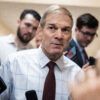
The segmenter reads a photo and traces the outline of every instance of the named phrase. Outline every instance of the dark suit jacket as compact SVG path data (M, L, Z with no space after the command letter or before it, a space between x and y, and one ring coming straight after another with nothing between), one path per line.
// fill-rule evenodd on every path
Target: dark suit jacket
M69 44L66 50L67 51L69 52L73 47L75 48L73 52L75 52L75 53L72 57L71 59L77 64L81 67L84 65L81 54L74 40L72 39L69 43Z

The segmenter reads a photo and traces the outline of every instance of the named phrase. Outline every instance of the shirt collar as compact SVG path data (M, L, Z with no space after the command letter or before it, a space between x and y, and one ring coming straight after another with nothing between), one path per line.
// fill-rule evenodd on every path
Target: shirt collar
M7 36L8 38L8 40L7 40L9 44L11 44L17 47L17 51L28 49L30 49L34 47L32 45L28 43L28 44L20 48L17 46L14 40L14 36L15 35L11 34Z
M41 46L37 49L39 50L38 56L39 54L39 60L41 68L45 67L46 66L49 61L50 63L50 59L43 53Z
M14 40L14 36L11 34L7 36L9 38L7 39L9 44L15 44Z
M56 63L61 71L65 68L66 68L66 64L68 64L68 60L64 60L67 59L63 54L56 62Z
M76 39L77 38L73 38L73 40L74 40L76 44L79 49L80 53L81 51L82 53L83 49L79 44Z
M51 61L43 52L41 48L41 46L38 48L39 52L39 60L41 68L45 67L48 63L49 62ZM66 59L64 55L63 55L56 61L55 62L60 70L62 71L64 68L65 66L66 68L65 64L66 66L66 63L69 63L65 60L63 59Z

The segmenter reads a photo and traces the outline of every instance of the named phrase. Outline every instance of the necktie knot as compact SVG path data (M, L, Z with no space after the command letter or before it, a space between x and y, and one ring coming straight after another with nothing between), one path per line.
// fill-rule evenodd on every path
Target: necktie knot
M49 68L49 69L53 71L54 69L55 63L51 61L47 64Z

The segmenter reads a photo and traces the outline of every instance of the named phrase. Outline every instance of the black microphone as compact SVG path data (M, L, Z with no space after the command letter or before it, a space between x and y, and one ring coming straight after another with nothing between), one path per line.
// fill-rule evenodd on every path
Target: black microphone
M29 90L31 91L26 91L25 95L27 100L38 100L37 97L36 91L34 90Z
M7 87L6 85L0 76L0 95Z

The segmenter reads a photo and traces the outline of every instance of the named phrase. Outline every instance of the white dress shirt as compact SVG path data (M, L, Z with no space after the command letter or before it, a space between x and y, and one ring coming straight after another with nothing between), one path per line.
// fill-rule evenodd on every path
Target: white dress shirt
M1 36L0 39L0 66L1 64L4 60L5 60L6 56L14 52L22 50L29 49L33 48L31 44L26 44L28 45L21 47L23 48L19 48L16 44L14 40L14 36L11 34L7 36Z
M50 60L42 51L41 47L37 48L39 49L34 49L17 52L16 54L9 55L6 60L4 64L3 62L2 68L0 72L1 76L5 82L7 86L7 90L1 94L1 98L0 100L26 100L25 93L26 91L31 90L35 90L38 98L38 100L42 100L42 99L44 84L49 68L48 70L47 64ZM56 79L56 93L55 100L68 100L69 94L68 88L67 86L70 81L76 79L76 76L79 71L81 71L80 67L73 62L69 59L63 55L54 63L56 63L54 71Z

